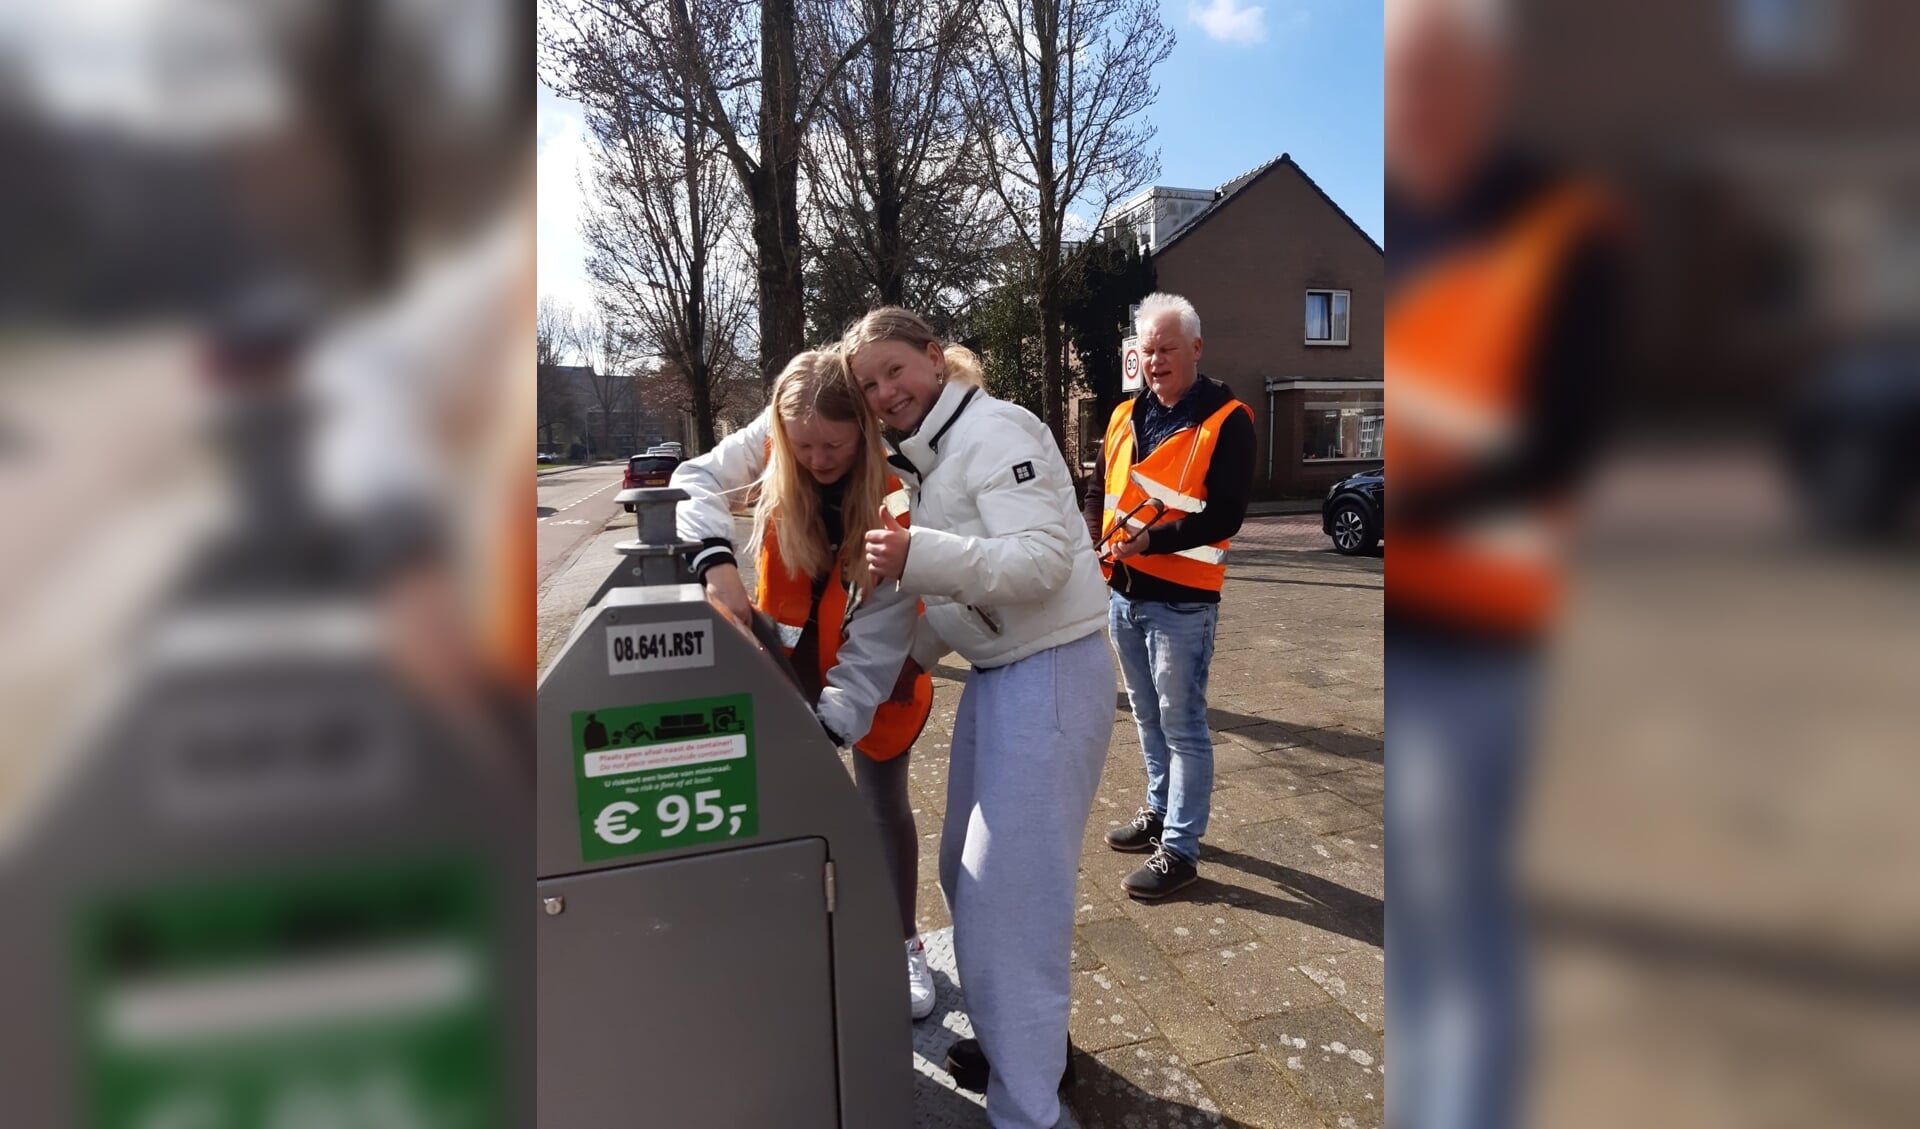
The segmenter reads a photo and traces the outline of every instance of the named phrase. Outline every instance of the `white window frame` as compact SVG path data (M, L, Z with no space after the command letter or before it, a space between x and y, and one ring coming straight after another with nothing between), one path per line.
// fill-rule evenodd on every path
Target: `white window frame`
M1316 339L1311 337L1304 337L1304 341L1307 346L1323 346L1344 347L1350 344L1352 303L1350 290L1323 288L1308 288L1304 293L1302 310L1304 324L1305 302L1315 295L1327 295L1329 307L1329 332L1332 333L1335 303L1344 299L1348 316L1345 334L1337 338Z

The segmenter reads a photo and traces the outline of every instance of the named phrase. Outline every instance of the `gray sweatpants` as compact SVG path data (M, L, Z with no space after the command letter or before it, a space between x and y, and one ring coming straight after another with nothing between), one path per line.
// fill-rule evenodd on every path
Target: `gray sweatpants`
M1062 1114L1056 1089L1065 1066L1071 991L1070 965L1077 869L1082 839L1111 738L1117 684L1113 657L1103 633L1097 632L1008 665L970 674L955 719L945 821L940 852L940 878L954 924L956 959L971 1021L992 1069L986 1109L994 1129L1052 1129Z

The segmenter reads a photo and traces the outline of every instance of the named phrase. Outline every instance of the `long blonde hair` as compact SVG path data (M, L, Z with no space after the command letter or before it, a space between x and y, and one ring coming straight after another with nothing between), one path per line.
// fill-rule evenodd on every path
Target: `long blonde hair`
M818 483L793 455L787 425L810 418L857 424L859 431L857 456L846 477L841 509L842 534L836 572L863 593L872 587L864 552L864 533L878 526L877 511L887 492L887 464L878 424L853 378L842 353L832 349L802 352L790 360L774 383L770 399L770 448L768 462L760 482L749 549L758 557L770 529L792 576L812 578L820 576L837 562L827 540Z
M900 341L923 351L928 344L938 344L944 356L945 380L982 387L984 378L981 361L971 350L961 345L942 341L923 317L904 308L890 306L873 309L852 324L843 336L839 347L849 361L860 347L887 341Z

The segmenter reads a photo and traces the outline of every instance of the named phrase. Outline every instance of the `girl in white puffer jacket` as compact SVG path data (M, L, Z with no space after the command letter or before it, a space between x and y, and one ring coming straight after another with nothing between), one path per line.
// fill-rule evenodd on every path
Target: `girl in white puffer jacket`
M978 1047L957 1046L948 1063L958 1083L976 1085L991 1063L986 1110L995 1129L1051 1129L1061 1115L1057 1089L1067 1066L1074 898L1080 845L1111 737L1117 685L1113 657L1103 632L1108 595L1063 458L1039 419L1017 406L992 398L979 385L979 361L965 348L943 344L922 318L905 310L883 307L858 321L841 342L861 389L877 415L900 435L895 464L920 481L911 531L878 514L880 527L866 534L868 564L878 580L897 580L903 591L921 597L926 610L913 655L925 670L950 649L973 665L956 713L939 870L953 920L956 957Z

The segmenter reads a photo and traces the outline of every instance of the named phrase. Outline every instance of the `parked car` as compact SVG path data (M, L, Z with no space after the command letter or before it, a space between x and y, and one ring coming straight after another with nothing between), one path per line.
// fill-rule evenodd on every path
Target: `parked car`
M1868 541L1900 534L1915 515L1920 496L1920 340L1909 336L1887 336L1853 343L1823 363L1809 382L1792 398L1783 437L1786 468L1812 526L1830 538L1845 541Z
M537 463L552 463L557 461L557 457L554 453L547 451L539 451L537 454Z
M682 460L671 455L649 453L630 457L623 475L622 489L668 487L672 472ZM624 503L627 512L634 512L634 503Z
M1329 489L1322 506L1323 530L1331 539L1335 550L1344 555L1358 555L1370 552L1381 542L1384 507L1383 466L1355 473L1333 484Z

